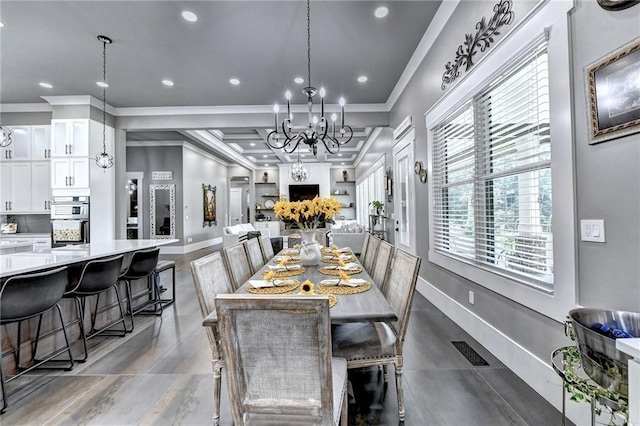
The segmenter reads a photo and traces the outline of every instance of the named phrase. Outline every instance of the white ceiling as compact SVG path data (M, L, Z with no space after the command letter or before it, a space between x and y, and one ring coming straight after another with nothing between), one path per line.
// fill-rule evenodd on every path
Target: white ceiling
M0 19L4 25L0 30L0 104L22 104L45 103L41 96L88 95L102 99L102 90L94 83L102 78L102 43L95 38L102 33L114 41L107 48L108 81L107 102L115 108L132 108L230 106L263 106L284 103L284 90L292 90L294 103L305 102L301 90L308 83L294 84L294 77L307 77L306 26L306 3L301 1L11 1L1 0ZM311 79L313 87L326 87L328 104L336 104L340 96L345 98L349 107L355 105L364 110L366 106L386 103L439 6L441 1L328 1L312 0L311 5ZM287 161L280 153L274 153L264 142L267 133L262 127L207 129L227 144L239 148L243 155L256 163ZM363 123L356 128L354 140L341 149L342 156L326 156L325 161L352 164L373 127ZM128 140L175 140L176 132L128 134ZM191 24L180 17L182 9L197 13L198 21ZM374 17L374 9L381 5L389 7L389 15L381 19ZM174 87L163 86L162 79L174 80ZM39 87L39 81L53 84L51 89ZM368 77L366 84L356 81L361 74ZM237 87L229 83L229 78L239 78ZM189 134L181 131L183 140Z

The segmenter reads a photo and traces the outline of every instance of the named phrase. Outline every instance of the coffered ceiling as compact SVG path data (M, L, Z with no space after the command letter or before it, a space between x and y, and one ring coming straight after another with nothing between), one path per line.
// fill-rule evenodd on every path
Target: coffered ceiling
M160 107L217 107L265 109L276 103L284 106L284 91L292 90L292 103L301 104L305 101L301 88L307 85L306 3L302 1L14 1L1 0L0 6L0 68L0 102L6 112L8 104L47 104L42 96L90 95L101 100L103 90L94 83L102 79L102 43L95 38L102 33L114 42L107 46L107 103L120 111L135 108L147 110L149 114ZM327 107L334 108L340 96L346 99L347 122L351 111L387 111L392 93L438 8L441 1L311 1L311 82L314 87L325 87ZM274 152L264 143L268 129L249 124L244 127L193 129L206 131L257 165L290 160L280 152ZM375 124L357 123L353 140L341 150L341 155L321 155L319 161L352 164ZM191 138L193 133L180 128L178 132L145 132L127 135L130 140L172 140L176 137ZM374 17L374 10L384 5L390 10L385 18ZM197 22L189 22L180 16L185 9L196 14ZM173 81L173 87L162 84L165 79ZM294 81L297 76L305 79L300 85ZM362 75L368 77L365 83L357 81ZM40 87L40 82L51 84L51 88ZM236 86L230 83L232 77L240 81Z

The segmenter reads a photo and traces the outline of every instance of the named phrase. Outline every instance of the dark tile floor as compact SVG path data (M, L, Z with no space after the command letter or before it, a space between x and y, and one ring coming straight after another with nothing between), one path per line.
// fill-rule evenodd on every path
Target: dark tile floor
M208 249L181 256L162 256L176 261L177 303L165 310L163 317L137 316L135 332L124 338L95 338L90 341L90 355L87 364L77 364L72 372L44 372L12 382L9 388L14 390L7 413L0 418L0 425L55 425L59 424L132 425L145 424L164 425L203 425L211 423L212 408L212 381L210 352L193 286L189 265L190 261L213 251ZM452 425L560 425L561 414L418 293L414 300L405 346L404 388L406 409L406 425ZM397 406L394 375L391 367L387 386L379 369L358 370L350 372L354 398L350 408L350 425L397 425ZM465 341L490 364L475 367L452 345L450 341ZM232 425L226 387L223 379L223 388L221 420L223 425Z

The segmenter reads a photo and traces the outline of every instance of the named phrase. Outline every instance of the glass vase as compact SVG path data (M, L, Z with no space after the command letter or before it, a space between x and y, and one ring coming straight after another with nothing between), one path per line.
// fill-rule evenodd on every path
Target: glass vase
M300 260L302 265L307 266L312 266L319 265L321 256L320 248L316 240L316 230L309 230L305 231L301 231L302 235L302 242L300 248Z

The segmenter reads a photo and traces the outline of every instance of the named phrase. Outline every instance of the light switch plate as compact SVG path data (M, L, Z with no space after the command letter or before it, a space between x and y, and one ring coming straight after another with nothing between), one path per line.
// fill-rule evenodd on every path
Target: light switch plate
M605 243L605 231L604 220L580 220L581 236L581 241L600 242Z

